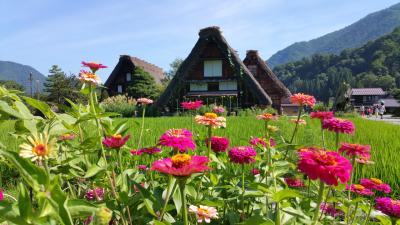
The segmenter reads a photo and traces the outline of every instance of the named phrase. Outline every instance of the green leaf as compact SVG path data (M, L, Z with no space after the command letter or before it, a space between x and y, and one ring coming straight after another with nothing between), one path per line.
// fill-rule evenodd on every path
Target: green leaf
M48 199L56 211L57 211L60 222L64 225L73 225L73 222L72 217L69 211L68 212L67 201L67 197L66 193L62 191L61 186L60 188L59 176L56 176L52 181L51 185L49 190L51 194L48 198Z
M379 220L379 221L381 225L390 225L392 224L391 221L390 217L383 215L379 215L375 217Z
M0 111L4 113L13 117L21 119L25 119L19 112L15 110L5 102L4 101L0 101Z
M18 111L24 118L30 120L28 119L33 119L34 117L31 113L27 106L21 102L19 101L17 101L14 103L15 107Z
M30 225L15 211L15 209L9 202L5 201L0 201L0 219L4 220L5 221L11 222L15 224L22 225Z
M254 215L256 216L253 216L248 219L244 222L244 225L274 225L275 223L271 220L268 218L264 218L259 215Z
M177 211L179 215L181 211L182 203L180 189L178 188L176 188L175 191L172 196L173 201L176 208L176 212Z
M41 112L42 112L44 116L45 116L48 118L52 118L55 116L54 112L53 112L48 104L39 100L38 100L28 97L24 96L23 98L27 103L28 104L37 109Z
M81 199L74 199L72 200L68 200L67 202L67 206L68 210L73 218L79 218L86 217L91 215L97 210L97 206L86 201Z
M23 183L22 182L17 186L19 186L18 205L20 215L25 221L29 221L29 219L31 216L33 212L32 211L33 207L32 206L30 197L27 189Z
M86 173L86 176L85 174L84 178L88 178L92 177L101 172L105 170L105 168L104 167L100 167L95 164L91 165L91 166Z
M298 191L289 189L285 189L273 194L272 198L275 202L279 202L285 199L290 198L302 197L302 196Z
M218 178L214 173L210 173L210 179L213 185L215 186L219 183L219 179Z

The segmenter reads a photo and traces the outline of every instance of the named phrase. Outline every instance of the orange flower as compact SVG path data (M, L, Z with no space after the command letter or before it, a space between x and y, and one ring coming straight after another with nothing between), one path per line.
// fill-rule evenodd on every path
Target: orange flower
M310 95L307 95L302 93L298 93L291 96L290 99L293 104L298 104L296 105L302 106L306 105L312 107L315 105L316 101L314 97Z
M227 127L226 126L226 119L223 117L218 117L218 115L214 113L205 113L204 116L198 115L195 116L195 119L196 123L208 126L210 126L213 128Z
M257 119L262 120L268 121L273 120L277 120L277 116L269 113L263 113L265 114L257 115L256 117Z
M291 119L290 122L297 124L296 123L299 125L305 125L308 123L303 119L298 119L300 120L295 119Z
M99 77L94 73L88 71L82 70L81 71L79 74L79 80L83 81L81 82L86 82L91 83L95 85L101 84L100 83L101 81Z

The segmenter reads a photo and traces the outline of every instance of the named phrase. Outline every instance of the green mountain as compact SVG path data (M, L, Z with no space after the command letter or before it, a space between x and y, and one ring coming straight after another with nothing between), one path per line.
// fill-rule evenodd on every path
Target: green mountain
M30 94L31 83L29 79L30 79L30 73L32 73L32 78L33 92L36 92L37 89L42 90L43 88L43 83L45 82L46 78L46 77L35 69L30 66L24 65L18 63L7 61L0 61L0 80L12 80L24 86L26 92Z
M400 88L400 27L394 30L393 32L374 41L371 41L359 48L355 49L347 49L341 52L340 55L328 54L316 54L308 58L278 66L274 68L274 71L281 80L293 92L304 92L314 95L318 99L326 102L329 98L334 96L344 83L348 84L353 87L380 87L385 90L389 90L395 88Z
M310 56L317 53L327 53L338 54L343 50L347 48L354 48L359 47L370 41L389 33L395 28L400 25L400 3L399 3L386 9L370 14L358 21L342 29L312 40L295 43L282 50L279 51L270 57L267 61L272 67L293 61L299 60L304 57Z

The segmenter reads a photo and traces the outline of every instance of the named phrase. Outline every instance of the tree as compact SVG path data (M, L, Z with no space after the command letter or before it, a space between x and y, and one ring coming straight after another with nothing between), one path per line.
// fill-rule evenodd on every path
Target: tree
M183 61L184 60L180 58L176 58L168 65L170 65L170 69L166 74L166 75L169 80L173 78L174 77L176 73Z
M134 98L142 98L140 97L154 98L158 97L159 93L159 89L156 84L154 79L150 74L139 67L136 67L132 76L132 80L131 85L127 87L127 91L128 95L133 97Z
M0 86L4 86L5 88L14 90L18 90L22 92L26 91L25 90L24 86L12 80L0 80Z
M73 75L67 76L57 65L53 65L49 72L48 78L44 84L44 91L47 94L45 100L51 102L58 104L64 104L66 98L71 99L78 100L82 98L82 96L79 92L79 83L77 78Z

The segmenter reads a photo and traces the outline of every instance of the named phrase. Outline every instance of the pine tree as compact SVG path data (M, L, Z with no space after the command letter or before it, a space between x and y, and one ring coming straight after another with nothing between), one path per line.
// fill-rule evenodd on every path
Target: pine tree
M145 97L154 99L155 98L159 95L159 89L156 84L154 79L150 74L139 67L136 67L133 74L132 75L131 85L127 87L127 89L128 95L134 98L138 98Z

